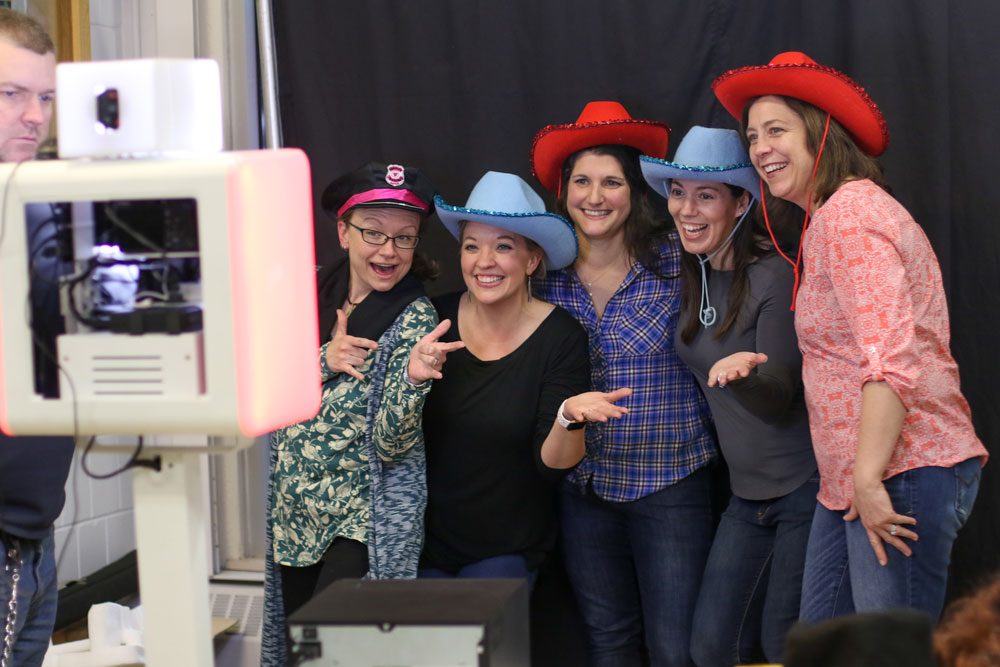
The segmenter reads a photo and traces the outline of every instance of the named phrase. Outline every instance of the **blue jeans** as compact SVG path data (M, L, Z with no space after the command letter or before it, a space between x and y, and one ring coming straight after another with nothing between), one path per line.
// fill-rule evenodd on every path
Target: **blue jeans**
M758 661L757 651L762 648L768 662L780 663L786 634L799 617L800 597L807 544L819 487L818 474L787 495L768 500L752 501L733 496L721 519L708 560L695 612L691 649L694 662L701 667L718 667Z
M584 493L565 483L559 497L563 548L567 571L585 623L593 667L640 665L644 644L652 666L690 665L689 648L693 613L704 566L713 537L709 470L702 468L671 486L632 502L616 503L602 500L591 491Z
M418 571L418 578L505 578L526 579L532 587L537 576L537 571L528 569L525 557L519 554L509 554L489 558L464 566L456 572L452 573L442 569L432 568L423 568Z
M18 667L36 667L41 665L49 644L55 621L58 591L53 534L51 530L45 540L19 540L20 555L22 562L17 592L17 614L12 655L12 664ZM9 535L3 535L3 545L0 549L0 634L3 630L11 596L11 577L5 572L8 561L8 549L13 545Z
M952 544L971 511L978 489L981 471L979 458L973 458L951 467L923 467L900 473L884 482L895 511L916 518L917 524L911 527L919 536L918 541L908 542L913 554L909 559L892 546L885 545L888 562L886 566L879 566L860 518L849 523L843 521L844 511L833 511L817 503L807 554L800 619L814 624L842 614L902 608L910 608L925 611L936 623L944 602Z

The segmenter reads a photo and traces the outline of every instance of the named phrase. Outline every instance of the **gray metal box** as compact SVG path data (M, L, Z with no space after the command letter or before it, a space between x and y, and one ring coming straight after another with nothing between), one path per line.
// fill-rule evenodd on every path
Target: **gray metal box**
M343 580L335 582L294 613L289 620L290 631L303 665L348 667L523 667L530 664L529 625L529 588L523 579L419 579L415 580Z

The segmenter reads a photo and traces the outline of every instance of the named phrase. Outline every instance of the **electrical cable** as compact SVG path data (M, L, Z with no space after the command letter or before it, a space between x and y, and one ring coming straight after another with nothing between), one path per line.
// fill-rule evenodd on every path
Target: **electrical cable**
M144 436L139 435L136 449L128 462L118 469L109 473L95 473L89 470L86 463L86 459L96 441L96 434L89 439L81 457L81 466L86 474L91 478L100 480L109 479L123 473L131 468L142 467L146 467L160 472L162 460L160 455L156 455L151 459L140 460L138 457L142 454Z

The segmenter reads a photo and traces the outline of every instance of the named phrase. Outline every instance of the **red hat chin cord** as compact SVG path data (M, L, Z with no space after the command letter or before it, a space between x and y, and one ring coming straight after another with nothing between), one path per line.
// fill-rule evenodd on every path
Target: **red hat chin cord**
M792 301L790 310L795 312L795 303L800 280L800 268L802 253L802 249L805 233L808 226L812 201L812 186L814 182L830 125L830 114L828 113L823 136L815 161L810 183L805 218L798 248L797 256L794 262L783 252L775 238L767 212L763 178L760 180L761 202L767 229L774 246L780 255L793 266L794 278Z

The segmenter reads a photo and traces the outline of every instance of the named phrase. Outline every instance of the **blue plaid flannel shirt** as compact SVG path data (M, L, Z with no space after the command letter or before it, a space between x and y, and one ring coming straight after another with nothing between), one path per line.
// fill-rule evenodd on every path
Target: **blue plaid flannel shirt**
M590 483L599 497L616 502L631 501L661 490L711 462L717 454L709 408L689 369L676 354L673 339L681 302L680 243L674 230L660 247L659 272L671 278L663 279L636 262L606 306L602 319L598 320L590 296L572 267L552 272L535 288L540 298L568 310L588 332L593 390L605 392L628 386L634 393L617 404L629 407L629 414L619 420L588 426L586 435L587 453L569 478L581 488Z

